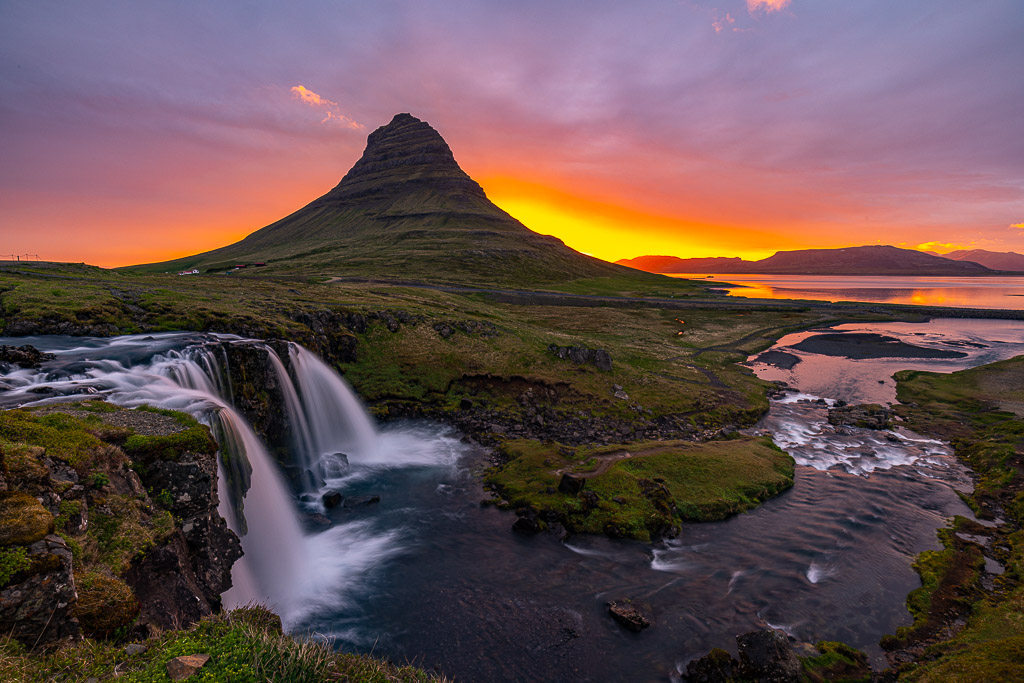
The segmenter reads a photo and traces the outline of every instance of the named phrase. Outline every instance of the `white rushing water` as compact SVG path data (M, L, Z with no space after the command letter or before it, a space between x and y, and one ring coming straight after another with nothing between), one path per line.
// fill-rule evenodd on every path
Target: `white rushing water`
M291 460L300 469L300 488L306 495L308 512L322 511L318 494L328 487L342 489L376 469L403 466L455 464L461 452L457 445L425 427L391 430L381 436L358 399L340 376L309 351L296 344L289 344L290 371L269 345L224 335L170 335L90 340L51 338L27 340L58 356L41 370L13 369L3 376L3 407L39 405L97 395L125 407L148 405L187 412L212 427L221 447L219 489L221 514L241 539L244 555L232 569L233 587L222 597L227 608L258 602L270 605L289 627L312 613L345 606L372 569L402 550L399 530L377 530L363 520L345 522L316 533L303 533L296 501L276 462L246 419L232 407L225 343L261 344L279 380L291 433Z

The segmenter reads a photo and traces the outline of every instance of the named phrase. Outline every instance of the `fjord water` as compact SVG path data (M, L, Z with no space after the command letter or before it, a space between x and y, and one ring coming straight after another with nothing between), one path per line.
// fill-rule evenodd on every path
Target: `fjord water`
M146 402L192 412L214 425L226 452L246 452L253 484L244 502L246 560L235 568L236 587L224 597L229 605L255 598L269 600L283 614L290 631L334 637L338 645L438 669L461 680L666 680L689 659L715 647L729 647L737 634L769 625L784 628L801 640L842 640L878 656L877 639L909 621L903 600L919 582L910 565L914 553L937 546L935 531L951 514L970 514L954 492L970 484L945 445L907 432L831 431L818 398L854 400L875 396L895 366L950 369L1024 353L1024 324L998 321L937 321L924 325L868 327L927 346L962 349L969 356L955 360L851 361L795 351L803 360L790 371L755 365L758 374L782 373L803 392L776 402L756 429L769 431L798 461L795 487L751 512L719 523L686 525L677 539L651 546L596 537L523 537L511 534L512 514L480 505L479 473L488 463L486 453L462 442L459 433L432 423L390 424L376 430L334 372L299 347L290 348L292 398L286 398L296 462L309 473L290 489L251 429L225 400L224 337L176 334L101 340L39 337L0 343L30 343L59 354L40 371L15 370L1 379L9 389L0 395L2 406L59 400L93 390L127 406ZM650 603L656 624L641 634L627 633L608 618L605 603L624 596ZM350 500L379 494L380 503L323 510L314 495L330 486ZM324 422L314 414L324 405L304 406L305 396L328 402ZM313 514L326 513L332 526L315 525ZM235 529L241 528L229 504L223 510ZM334 456L336 448L348 454L348 465ZM340 444L323 435L333 429ZM225 485L222 503L232 495Z
M834 302L847 301L1016 310L1024 309L1024 277L877 276L778 275L737 274L669 274L673 277L702 280L709 286L727 287L728 295L736 297L770 299L797 299Z

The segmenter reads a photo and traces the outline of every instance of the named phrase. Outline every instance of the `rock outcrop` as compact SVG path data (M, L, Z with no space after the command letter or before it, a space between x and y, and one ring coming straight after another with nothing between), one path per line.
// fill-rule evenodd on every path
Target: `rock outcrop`
M242 554L239 542L218 513L216 444L204 428L189 416L122 409L96 401L49 406L44 409L4 411L0 416L5 432L27 441L0 443L0 628L30 648L84 635L104 636L129 627L143 637L156 629L184 627L220 608L220 594L230 586L230 566ZM60 425L59 439L43 428L56 419Z

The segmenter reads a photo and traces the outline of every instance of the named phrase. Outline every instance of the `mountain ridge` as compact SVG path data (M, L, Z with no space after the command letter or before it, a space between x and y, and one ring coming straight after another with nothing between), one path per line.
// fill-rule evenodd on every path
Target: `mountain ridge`
M748 261L731 257L683 259L677 257L647 256L618 260L618 264L645 270L655 265L667 269L656 271L663 273L712 273L822 275L987 275L996 273L982 265L968 261L957 261L912 250L886 245L867 245L834 249L816 249L781 251L770 257L756 261Z

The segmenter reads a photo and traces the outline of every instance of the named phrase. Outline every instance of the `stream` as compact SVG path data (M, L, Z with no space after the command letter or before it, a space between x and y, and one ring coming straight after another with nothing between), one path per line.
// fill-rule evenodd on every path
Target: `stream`
M227 606L263 599L281 612L289 632L333 639L339 648L384 656L444 673L461 681L664 681L677 678L688 660L716 646L734 650L734 635L769 626L784 629L800 641L840 640L866 651L878 665L884 663L878 640L911 621L903 601L920 582L910 566L914 554L938 547L935 531L952 515L971 515L955 491L970 489L970 479L945 444L903 430L885 431L830 427L822 401L894 402L893 371L910 368L951 371L1024 353L1024 322L993 320L937 320L923 324L898 323L833 326L828 333L882 333L919 346L959 350L967 355L954 359L850 359L791 349L820 330L786 336L774 346L800 358L790 369L751 362L758 375L793 387L751 431L768 433L797 460L795 487L752 511L721 522L685 525L678 539L649 545L597 537L522 537L511 532L514 515L479 504L487 496L479 482L489 457L447 426L423 421L373 425L342 379L302 347L289 345L290 372L280 369L294 432L294 458L304 475L289 487L266 448L225 397L223 358L213 350L234 337L182 333L102 339L47 337L0 339L0 344L29 344L58 355L40 370L10 370L0 378L0 407L43 404L95 394L126 406L148 403L191 412L213 427L225 449L243 453L251 464L253 484L244 500L246 558L235 566L235 587L224 596ZM655 625L639 634L622 630L607 614L606 601L627 597L652 605ZM330 488L356 504L324 510L318 496ZM229 504L222 511L236 532L242 528ZM234 494L223 489L222 506Z

